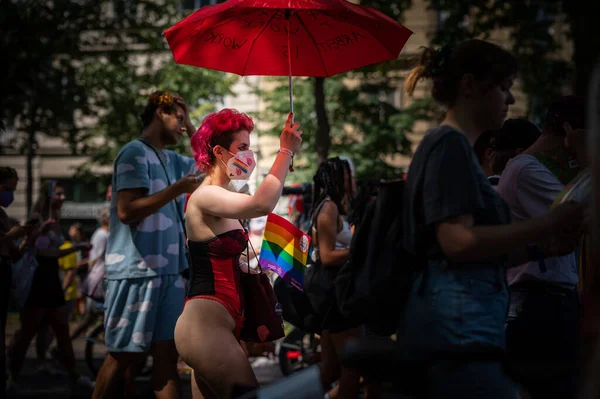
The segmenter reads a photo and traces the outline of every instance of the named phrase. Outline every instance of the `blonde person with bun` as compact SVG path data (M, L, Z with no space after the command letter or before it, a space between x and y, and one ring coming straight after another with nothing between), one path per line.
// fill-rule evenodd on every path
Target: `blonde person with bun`
M489 183L473 149L473 144L484 131L501 128L510 107L515 101L511 91L518 70L515 56L498 46L481 40L470 40L453 47L446 46L438 50L426 49L419 63L406 79L406 89L411 95L420 80L429 80L433 98L447 109L445 118L439 127L429 130L418 147L408 172L404 201L404 247L421 260L399 331L399 339L408 346L415 358L425 362L426 394L428 398L460 399L479 398L515 398L518 388L505 374L502 363L505 346L504 329L509 302L505 273L507 267L520 264L532 257L552 255L541 245L532 245L552 235L561 235L565 248L552 247L555 252L570 251L577 244L575 239L568 239L582 227L582 206L571 204L563 205L543 216L520 223L511 223L510 209Z

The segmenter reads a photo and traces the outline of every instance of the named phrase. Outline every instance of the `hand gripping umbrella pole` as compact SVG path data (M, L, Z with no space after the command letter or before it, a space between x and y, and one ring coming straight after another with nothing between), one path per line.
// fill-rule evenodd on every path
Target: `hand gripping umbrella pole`
M292 58L291 54L292 50L291 43L291 10L286 8L285 12L285 16L287 23L287 41L288 45L287 45L289 76L288 75L289 91L290 109L290 113L294 114L293 93L292 70ZM294 122L294 116L292 116L292 125Z

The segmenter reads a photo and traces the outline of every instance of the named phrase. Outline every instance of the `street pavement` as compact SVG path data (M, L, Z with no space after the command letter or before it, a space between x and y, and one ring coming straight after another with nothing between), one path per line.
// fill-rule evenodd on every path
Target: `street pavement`
M89 399L92 391L79 387L72 392L69 386L66 375L52 375L48 372L36 370L35 344L32 342L27 353L26 360L19 382L18 390L10 395L9 398L20 399L46 398L59 399L67 398L72 399ZM250 360L260 385L266 385L282 377L277 360L273 358L259 357ZM74 350L77 362L77 370L80 374L92 378L84 360L84 353L86 341L83 336L73 342ZM149 377L138 377L136 381L137 398L154 398L151 387ZM7 344L11 341L12 337L19 326L18 314L9 314L7 326ZM191 398L190 379L190 373L182 372L181 376L183 391L183 398ZM58 371L62 370L59 364L51 360L52 370Z

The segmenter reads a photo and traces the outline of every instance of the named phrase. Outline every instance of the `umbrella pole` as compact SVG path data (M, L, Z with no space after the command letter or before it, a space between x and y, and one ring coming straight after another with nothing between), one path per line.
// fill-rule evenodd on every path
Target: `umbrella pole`
M289 90L290 108L290 113L294 113L293 94L293 86L292 77L290 73L289 78ZM292 119L292 124L294 120L294 116Z
M290 18L291 16L289 10L286 10L287 27L288 51L288 58L289 78L288 82L289 86L290 111L290 113L294 114L293 97L293 93L292 70L292 59L291 52L292 54L291 41L291 23ZM292 117L292 123L294 123L294 117Z

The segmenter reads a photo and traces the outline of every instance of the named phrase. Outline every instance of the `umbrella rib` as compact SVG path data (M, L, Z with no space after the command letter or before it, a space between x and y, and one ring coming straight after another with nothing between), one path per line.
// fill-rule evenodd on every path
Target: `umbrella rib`
M236 18L229 18L219 23L205 28L205 30L213 30L217 28L219 28L227 24L237 20ZM258 9L254 10L251 10L247 15L258 11ZM186 54L190 51L192 46L187 50ZM185 55L183 54L178 58L181 58ZM195 33L194 36L198 36L198 33ZM200 32L204 29L201 29L197 32ZM202 34L206 33L207 32L202 32ZM180 60L176 60L177 63ZM210 15L213 16L215 15Z
M376 36L372 34L371 35L377 42L381 44L384 49L395 59L398 57L398 54L394 55L394 53ZM329 16L337 21L347 24L349 23L339 18L335 15L331 15ZM363 7L360 8L368 12L372 15L376 17L377 17L377 15L372 13L371 11ZM365 29L367 28L362 28Z
M212 26L207 27L208 30L208 28L213 29L221 27L227 24L232 22L237 21L237 18L229 18L219 23ZM257 10L252 10L247 14L245 15L250 15L250 14L258 11L260 9L255 9Z
M323 66L325 73L325 74L328 78L330 76L327 70L326 64L320 51L319 46L314 37L308 29L298 14L296 14L296 16L299 22L305 30L310 38L313 42L314 43ZM288 49L289 52L292 49Z
M399 52L398 54L394 54L390 49L375 36L372 37L375 37L378 42L383 45L393 58L393 59L397 59L399 55ZM362 9L365 11L376 18L381 20L381 17L374 13L370 9L365 7L365 8ZM407 28L406 27L398 22L398 24L405 28Z
M252 52L254 46L259 37L261 36L264 31L270 24L273 20L277 14L277 12L274 12L273 15L253 40L249 50L248 55L245 62L244 68L242 71L242 76L246 76L246 71Z

